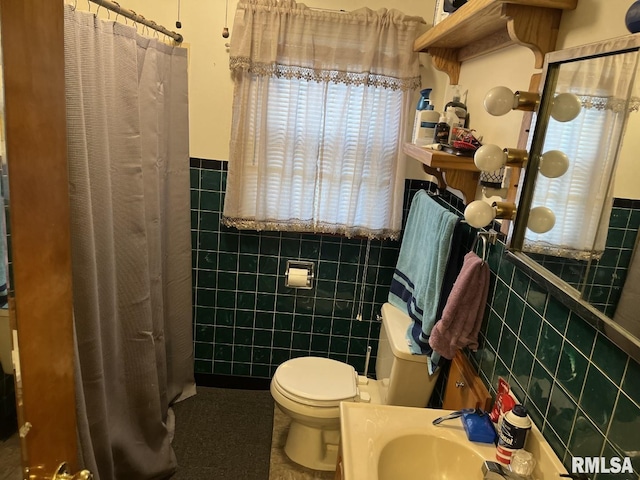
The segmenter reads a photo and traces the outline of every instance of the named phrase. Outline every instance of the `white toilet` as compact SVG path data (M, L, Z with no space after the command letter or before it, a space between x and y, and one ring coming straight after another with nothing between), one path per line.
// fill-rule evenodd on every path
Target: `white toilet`
M365 402L414 407L426 407L439 374L439 370L433 375L428 375L427 355L413 355L408 348L406 336L411 320L406 314L390 304L386 302L382 308L382 323L376 360L377 381L358 376L354 368L347 364L326 358L314 357L301 357L288 360L278 367L271 382L271 393L278 408L292 419L285 446L285 452L292 461L311 469L330 471L335 470L340 433L339 429L340 423L339 405L342 401Z

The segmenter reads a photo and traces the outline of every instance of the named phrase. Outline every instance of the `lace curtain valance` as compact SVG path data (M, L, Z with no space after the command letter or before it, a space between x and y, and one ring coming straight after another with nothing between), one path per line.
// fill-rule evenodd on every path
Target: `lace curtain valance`
M244 70L259 76L272 76L358 85L368 85L401 90L413 90L420 86L418 55L414 53L412 47L418 27L423 21L421 17L408 16L396 10L381 9L377 11L365 8L350 12L338 12L315 10L291 0L251 0L239 2L234 24L233 39L230 49L230 65L233 72Z
M234 97L229 166L222 223L240 229L300 231L380 238L397 238L401 231L405 159L402 150L415 106L415 91L420 85L418 54L412 48L422 19L386 9L375 11L365 8L352 12L316 11L292 0L241 0L236 13L230 51L230 65L234 82Z

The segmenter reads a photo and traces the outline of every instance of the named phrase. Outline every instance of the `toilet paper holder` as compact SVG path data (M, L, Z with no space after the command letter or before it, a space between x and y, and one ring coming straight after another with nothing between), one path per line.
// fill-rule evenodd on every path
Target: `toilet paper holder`
M298 261L288 260L286 265L285 278L285 286L290 288L309 289L313 289L314 269L314 263L309 261ZM301 285L300 280L301 269L306 271L306 281Z

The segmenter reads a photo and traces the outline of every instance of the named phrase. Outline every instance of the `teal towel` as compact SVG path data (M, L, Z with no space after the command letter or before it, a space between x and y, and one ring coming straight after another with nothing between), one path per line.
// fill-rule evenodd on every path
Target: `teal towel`
M402 240L400 251L389 294L389 302L409 315L413 322L408 335L411 351L417 354L431 354L432 350L428 343L431 330L435 323L442 285L449 256L454 228L460 218L433 200L423 189L414 194Z

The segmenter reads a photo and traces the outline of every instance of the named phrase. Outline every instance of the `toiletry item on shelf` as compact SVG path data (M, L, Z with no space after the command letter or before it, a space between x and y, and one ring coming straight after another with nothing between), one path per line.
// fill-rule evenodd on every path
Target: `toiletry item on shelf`
M524 448L527 433L531 428L531 421L528 416L525 407L518 404L513 407L504 417L498 428L498 444L496 450L496 459L500 462L507 465L510 463L513 452L520 449Z
M449 107L453 107L455 113L459 119L460 127L467 127L467 121L468 111L465 103L461 102L461 96L459 86L455 85L453 88L453 99L445 105L445 112Z
M445 115L441 115L438 122L435 127L434 132L433 142L439 144L448 144L450 133L450 127L448 123L447 124L447 119Z
M437 25L439 22L446 18L449 14L448 12L444 11L444 4L445 0L436 0L436 2L434 12L433 26Z
M480 409L472 408L466 408L451 413L442 417L437 418L432 421L433 425L439 425L445 421L454 419L460 417L468 439L473 442L495 444L497 435L493 424L490 419L488 413Z
M501 376L499 379L495 403L490 414L491 420L495 423L499 423L500 419L509 411L512 409L515 404L515 400L510 395L510 385Z
M462 6L468 1L466 0L444 0L444 4L443 8L445 12L452 13Z
M445 115L446 121L449 126L450 130L449 137L446 143L450 144L452 143L451 139L451 135L453 131L453 129L459 127L464 127L460 120L455 111L455 107L450 106L446 108Z
M536 464L536 460L531 452L522 449L514 452L511 458L510 470L518 475L524 479L530 479Z
M479 411L477 410L472 413L466 413L462 415L462 421L467 437L470 441L475 442L491 444L495 444L497 435L494 427L487 412Z
M416 109L412 139L412 143L421 146L432 143L435 131L435 127L440 116L438 112L434 111L433 107L430 103L429 97L432 89L425 89L421 90L421 96Z

